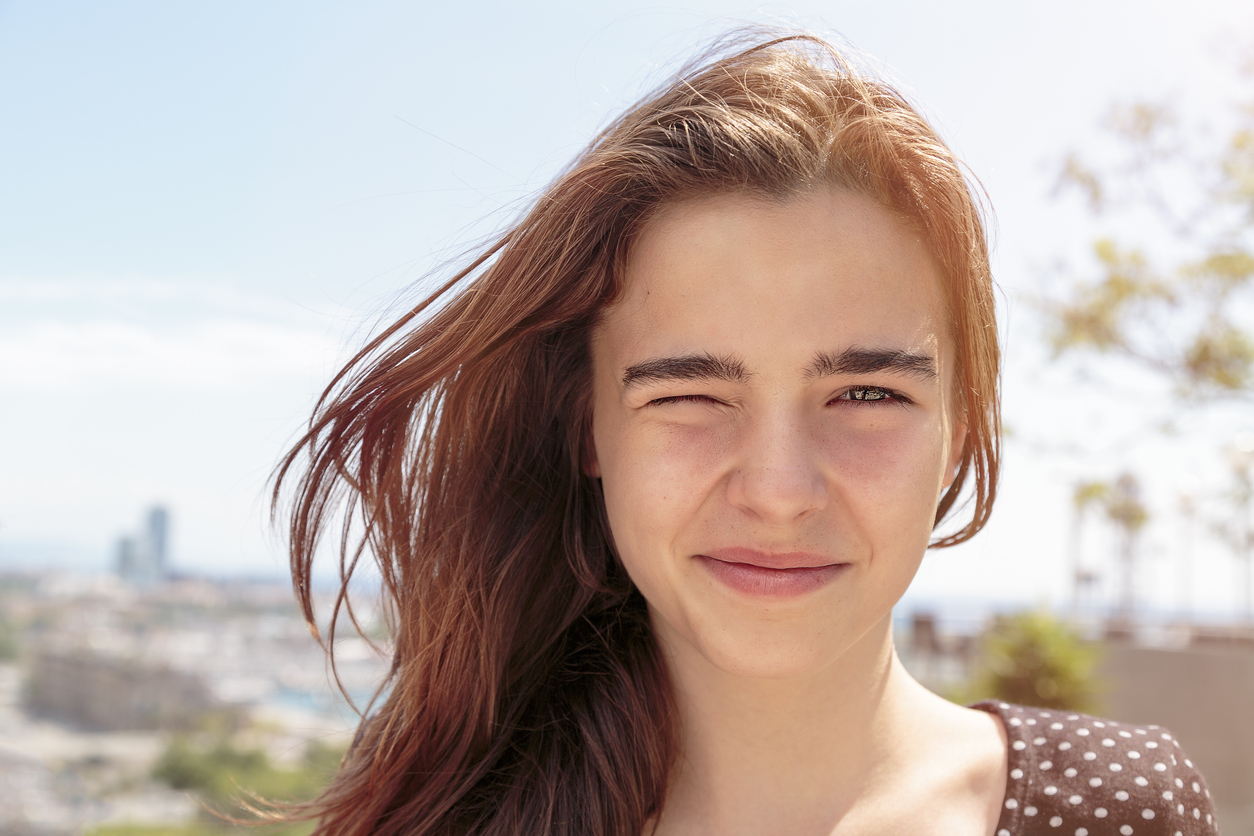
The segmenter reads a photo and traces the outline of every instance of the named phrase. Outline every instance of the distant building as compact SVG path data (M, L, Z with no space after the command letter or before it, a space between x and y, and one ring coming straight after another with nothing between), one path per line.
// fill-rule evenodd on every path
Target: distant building
M130 583L145 585L165 579L169 576L169 552L168 548L169 512L163 506L154 506L146 514L139 536L123 536L118 540L116 567L119 576Z
M65 786L64 776L59 776L38 759L15 752L0 750L0 821L0 834L20 836L74 836L82 833L87 804L81 793L73 792L74 788Z
M34 714L72 724L84 729L102 731L145 730L174 730L194 728L207 714L218 714L234 723L238 711L215 698L201 676L151 661L125 655L104 654L84 649L59 649L43 648L32 654L24 697L27 708Z
M153 567L158 577L164 577L168 575L168 554L167 550L168 514L167 510L161 506L153 506L147 516L147 524L144 534L147 551Z

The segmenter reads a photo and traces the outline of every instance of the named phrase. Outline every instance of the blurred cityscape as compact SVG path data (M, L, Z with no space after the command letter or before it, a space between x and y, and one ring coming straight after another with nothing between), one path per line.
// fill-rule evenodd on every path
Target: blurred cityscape
M38 572L0 574L0 834L144 833L146 828L214 824L209 807L236 812L214 801L245 791L292 785L315 760L324 772L336 763L359 719L333 684L324 655L295 605L290 585L280 582L180 577L170 571L166 546L168 511L154 507L146 516L143 531L120 540L115 573L108 575ZM365 638L354 635L336 642L336 669L341 685L359 707L368 703L388 664ZM379 630L378 616L370 607L354 609L362 626ZM201 776L217 759L226 774ZM249 778L264 773L264 787L249 786ZM226 779L215 798L210 783ZM334 596L317 601L324 613Z
M334 685L322 649L312 637L286 583L272 580L216 580L180 576L171 570L168 549L169 511L156 506L145 513L140 530L119 540L113 573L92 575L59 571L0 574L0 834L156 834L217 832L227 826L212 810L238 814L247 792L270 798L310 797L328 776L352 737L358 718ZM1254 627L1246 620L1211 623L1142 611L1120 596L1105 610L1087 598L1090 570L1076 569L1076 597L1068 613L1000 612L995 608L907 605L896 614L898 652L910 672L935 691L962 703L990 697L1068 705L1132 723L1158 723L1174 730L1208 777L1225 834L1254 834ZM386 673L388 661L371 643L387 644L378 610L360 604L354 609L368 637L350 635L336 641L337 674L344 690L360 708L367 703ZM318 599L318 613L327 613L335 597L330 589Z

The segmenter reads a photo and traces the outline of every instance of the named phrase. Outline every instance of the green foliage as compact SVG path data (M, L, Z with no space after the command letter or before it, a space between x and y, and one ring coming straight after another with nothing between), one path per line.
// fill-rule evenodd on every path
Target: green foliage
M240 836L305 836L313 831L314 825L310 823L303 823L295 825L263 826L250 826L246 827L214 823L205 821L181 825L162 826L158 825L117 824L103 825L87 831L85 836L224 836L224 834L236 834Z
M315 742L308 743L302 763L294 770L276 767L263 750L240 748L223 736L209 745L199 745L188 738L178 737L171 741L152 770L153 777L176 789L193 792L211 811L235 818L256 818L254 807L264 807L268 804L308 800L316 796L334 774L342 754L341 750Z
M1124 357L1169 379L1183 392L1212 398L1254 395L1254 331L1241 313L1254 298L1254 83L1247 103L1220 117L1228 133L1186 124L1170 106L1139 103L1112 109L1105 127L1118 150L1116 158L1094 166L1071 153L1060 166L1059 186L1080 192L1094 217L1116 215L1135 219L1142 239L1132 245L1104 237L1094 242L1092 268L1066 291L1043 303L1048 339L1057 355L1095 353ZM1139 248L1157 244L1157 256Z
M87 836L218 836L229 831L221 827L206 823L197 822L189 825L173 826L122 824L104 825L87 831Z
M997 618L980 639L980 657L967 700L991 699L1052 709L1094 712L1098 710L1098 686L1093 673L1100 654L1094 647L1086 643L1065 623L1044 612L1032 611Z
M1076 485L1073 492L1073 505L1078 511L1083 512L1091 505L1105 505L1111 491L1110 484L1099 481L1083 481Z
M1144 527L1149 518L1148 510L1142 502L1139 482L1132 473L1124 473L1117 480L1113 488L1105 498L1104 505L1107 517L1114 523L1128 536L1134 535Z

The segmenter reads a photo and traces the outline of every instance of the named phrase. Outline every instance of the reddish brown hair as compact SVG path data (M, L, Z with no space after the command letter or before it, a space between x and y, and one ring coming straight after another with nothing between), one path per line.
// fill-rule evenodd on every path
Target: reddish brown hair
M980 212L957 162L923 118L893 88L859 73L828 45L810 36L789 36L731 49L690 68L612 123L539 198L530 212L467 267L360 351L324 392L308 429L277 470L274 499L291 489L291 560L297 592L311 625L310 574L319 539L342 508L344 532L359 526L361 539L339 541L344 584L362 554L373 553L394 618L394 658L387 698L367 721L332 786L306 810L325 834L639 834L662 805L677 739L671 693L642 601L613 554L598 483L583 473L590 418L589 332L620 291L625 257L643 223L664 203L711 192L743 192L783 200L817 186L832 184L871 196L917 224L942 270L957 359L956 392L969 432L957 477L938 505L937 523L952 511L965 486L974 497L971 521L933 545L960 543L981 529L991 509L998 467L998 347L986 243Z

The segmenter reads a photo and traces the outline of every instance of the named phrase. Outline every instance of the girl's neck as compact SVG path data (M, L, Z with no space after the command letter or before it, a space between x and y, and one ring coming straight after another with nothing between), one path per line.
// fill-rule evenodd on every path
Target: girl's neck
M913 710L931 698L902 670L893 650L888 616L830 666L801 679L751 679L721 671L689 649L667 648L681 721L681 751L658 833L827 832L858 799L874 795L877 782L888 772L900 773L892 762L910 749L908 739Z

